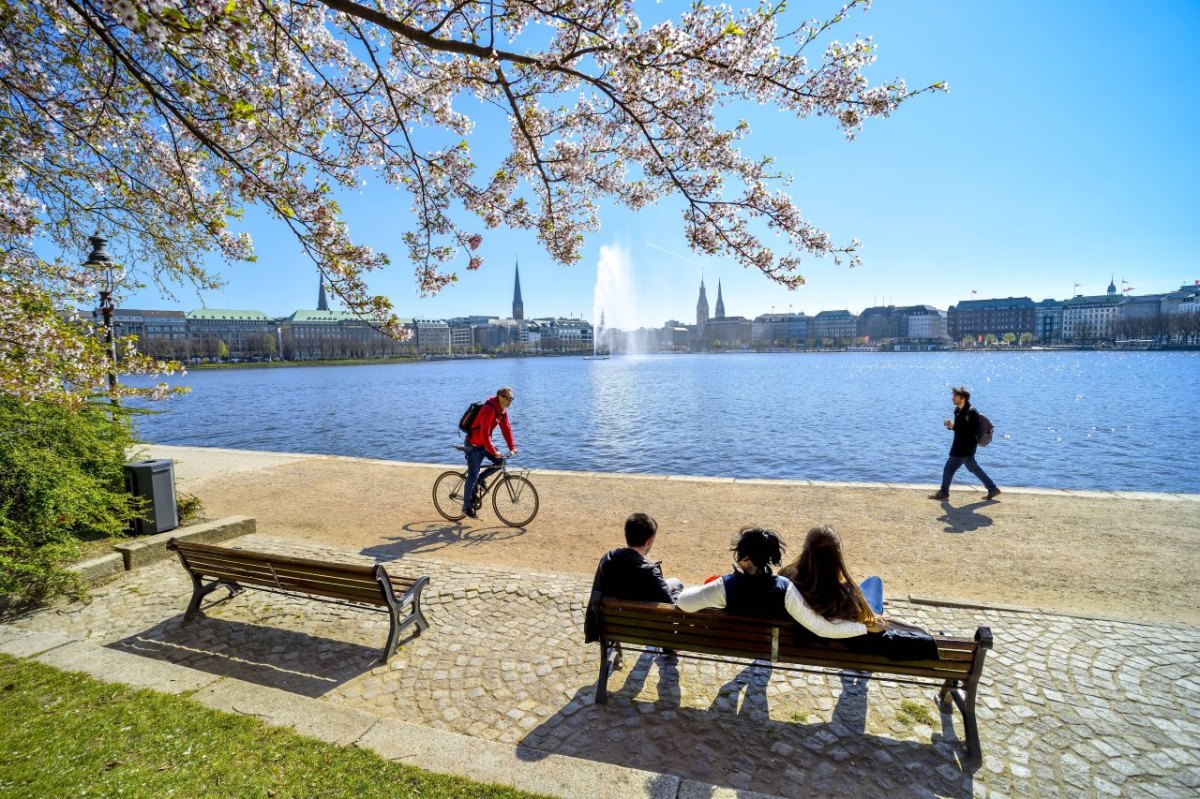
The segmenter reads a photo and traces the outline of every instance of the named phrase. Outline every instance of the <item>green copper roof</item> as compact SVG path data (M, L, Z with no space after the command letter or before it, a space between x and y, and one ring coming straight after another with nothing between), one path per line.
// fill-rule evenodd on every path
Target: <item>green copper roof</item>
M260 311L249 310L207 309L194 309L186 314L187 319L192 320L247 321L270 321L270 318Z
M345 321L361 321L358 317L351 313L347 312L343 312L315 310L296 310L288 319L293 322L313 323L318 322L335 323Z

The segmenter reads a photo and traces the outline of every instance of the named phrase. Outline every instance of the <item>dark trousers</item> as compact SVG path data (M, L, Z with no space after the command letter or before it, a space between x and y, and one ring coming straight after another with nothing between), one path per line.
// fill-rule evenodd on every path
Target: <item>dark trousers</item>
M498 456L492 455L482 446L467 445L465 449L465 455L467 463L467 477L464 491L463 506L464 511L473 509L475 486L481 479L485 480L498 469L502 459ZM484 458L490 459L492 465L480 471Z
M952 479L960 467L964 466L981 481L985 488L990 493L996 491L997 487L994 483L976 462L974 455L969 456L949 456L944 466L940 494L948 494Z

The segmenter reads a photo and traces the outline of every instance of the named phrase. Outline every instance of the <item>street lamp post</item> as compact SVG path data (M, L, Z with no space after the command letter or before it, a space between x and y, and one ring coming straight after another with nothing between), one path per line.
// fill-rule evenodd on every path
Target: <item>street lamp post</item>
M83 266L96 272L99 282L100 309L105 329L105 340L109 367L108 380L110 392L110 400L113 405L120 406L117 395L116 352L112 320L114 310L113 293L124 277L124 271L112 258L106 249L107 239L102 237L97 233L89 238L92 250Z

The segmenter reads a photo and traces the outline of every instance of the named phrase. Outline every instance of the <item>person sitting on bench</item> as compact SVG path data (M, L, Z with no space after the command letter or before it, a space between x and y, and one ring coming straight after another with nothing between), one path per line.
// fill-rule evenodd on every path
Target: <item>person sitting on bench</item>
M780 570L779 574L795 585L805 603L819 615L829 620L850 620L870 624L883 614L883 588L881 579L875 576L869 577L860 585L855 584L846 567L837 533L828 525L815 526L808 532L801 555Z
M884 630L883 616L878 616L870 624L850 619L831 620L824 617L807 604L793 583L772 573L772 567L781 565L784 546L776 532L755 526L742 528L732 550L735 556L735 568L733 572L703 585L684 589L675 602L685 612L693 612L706 608L724 608L729 614L776 620L791 618L814 634L826 638L850 638Z
M603 596L622 599L673 604L675 595L682 589L682 583L675 579L665 580L659 563L648 561L647 556L653 547L657 532L657 522L647 513L632 513L624 524L624 535L627 546L611 550L600 559L591 591L599 591ZM585 641L590 643L599 639L593 615L589 612L585 618Z

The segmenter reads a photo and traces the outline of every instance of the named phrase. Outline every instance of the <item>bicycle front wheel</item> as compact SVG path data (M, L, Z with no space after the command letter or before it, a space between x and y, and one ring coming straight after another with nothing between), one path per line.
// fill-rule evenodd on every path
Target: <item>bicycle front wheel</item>
M460 521L465 515L462 510L465 485L465 473L453 471L447 471L438 476L433 486L433 499L435 507L439 514L449 521Z
M513 527L522 527L530 523L535 517L539 509L539 497L532 483L526 477L509 475L492 488L492 504L497 517L507 525Z

